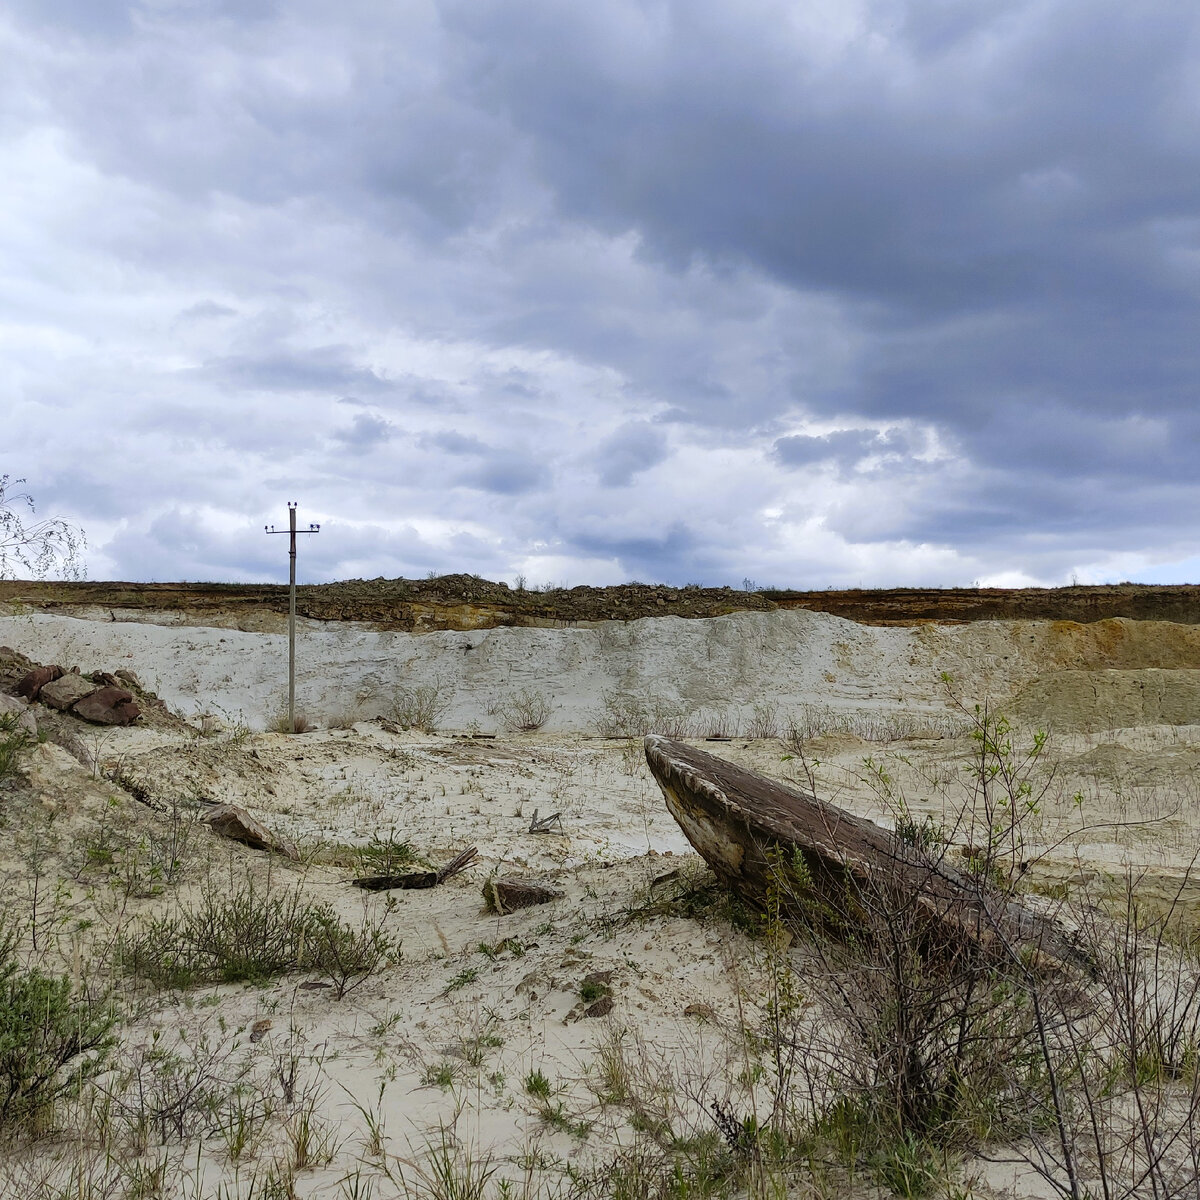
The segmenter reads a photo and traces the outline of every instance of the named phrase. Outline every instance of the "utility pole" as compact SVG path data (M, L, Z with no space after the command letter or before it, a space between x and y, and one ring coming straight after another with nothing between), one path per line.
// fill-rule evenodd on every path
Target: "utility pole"
M297 530L297 502L288 502L290 534L289 555L290 564L289 577L289 674L288 697L288 716L289 732L295 734L295 628L296 606L296 533L318 533L320 528L318 524L311 524L307 530ZM286 531L270 526L263 526L267 534L280 534Z

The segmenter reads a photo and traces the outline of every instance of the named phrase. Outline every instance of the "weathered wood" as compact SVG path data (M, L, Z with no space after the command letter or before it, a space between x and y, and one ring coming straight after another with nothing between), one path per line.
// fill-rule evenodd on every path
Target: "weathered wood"
M855 899L885 893L912 897L925 912L932 928L939 926L951 937L964 937L996 953L1021 953L1046 966L1087 966L1086 960L1059 922L1022 906L980 877L958 870L938 855L923 853L888 830L811 795L741 768L699 750L656 734L645 738L646 761L663 792L667 806L689 840L723 883L757 905L765 906L772 888L778 893L781 869L790 874L782 899L796 916L840 908L846 918ZM787 871L797 853L803 858L803 871Z
M543 904L564 897L563 891L536 880L511 877L491 877L485 882L483 893L489 909L503 915L522 908Z
M560 811L545 817L539 817L539 811L536 807L533 812L529 829L530 834L545 834L556 832L560 834L564 833Z
M469 867L477 857L477 847L469 847L440 869L432 871L411 872L395 875L381 875L357 878L352 881L353 885L367 890L414 889L430 888L443 882Z

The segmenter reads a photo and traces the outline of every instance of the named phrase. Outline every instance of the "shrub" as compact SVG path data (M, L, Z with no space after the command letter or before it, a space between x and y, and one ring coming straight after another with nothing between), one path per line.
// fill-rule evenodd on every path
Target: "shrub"
M489 709L489 714L499 716L506 729L513 731L531 732L540 729L547 721L551 712L551 702L540 692L527 687L512 693Z
M450 706L451 698L444 691L439 681L434 683L398 688L393 696L390 714L395 723L406 729L414 728L427 733L435 732Z
M311 728L310 723L306 715L297 708L294 719L294 729L288 713L286 703L279 712L270 720L269 729L272 732L289 734L294 732L298 734L306 732Z
M19 755L34 741L19 724L20 713L5 713L0 715L0 782L16 776L20 773Z
M394 829L390 829L384 838L375 832L369 842L354 849L359 873L363 875L391 875L406 867L420 864L424 861L409 842L398 838Z
M285 895L260 895L250 881L230 892L206 888L198 907L155 919L139 931L121 938L119 958L126 971L163 987L186 987L205 982L261 982L292 971L315 970L333 981L339 998L352 986L398 955L398 948L382 930L382 919L355 928L340 921L329 905L306 902L297 889Z
M0 931L0 1079L0 1126L38 1119L48 1113L61 1098L77 1093L82 1082L102 1070L115 1041L116 1009L109 1000L73 994L68 977L50 975L38 969L22 970L15 957L15 938Z

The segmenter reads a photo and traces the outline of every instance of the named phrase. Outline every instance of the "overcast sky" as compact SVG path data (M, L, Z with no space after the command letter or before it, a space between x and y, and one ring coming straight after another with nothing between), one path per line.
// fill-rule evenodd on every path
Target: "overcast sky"
M84 525L92 579L286 579L286 546L262 533L293 498L323 532L301 545L302 579L463 572L574 585L632 580L792 586L1185 581L1200 578L1200 7L1171 0L338 0L0 0L0 470L25 476L41 510Z

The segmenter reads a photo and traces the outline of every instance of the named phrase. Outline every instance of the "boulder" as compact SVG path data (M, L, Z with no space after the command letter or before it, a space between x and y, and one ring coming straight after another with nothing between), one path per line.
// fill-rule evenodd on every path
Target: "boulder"
M17 718L15 727L22 730L32 739L37 739L38 730L35 717L30 710L26 701L0 693L0 717L13 716Z
M61 710L69 709L80 700L98 690L95 684L76 673L68 673L42 685L37 693L37 699L48 706Z
M279 853L293 860L298 860L300 856L295 845L274 835L263 825L242 808L232 805L219 805L205 819L216 834L258 849Z
M0 646L0 691L7 692L14 690L18 684L37 664L24 655L7 646Z
M129 725L138 718L140 711L131 693L121 688L106 686L94 691L76 702L71 710L74 714L92 723L108 725Z
M17 686L17 693L31 701L38 699L41 689L48 683L59 679L63 674L63 669L55 664L48 666L37 666L27 672L20 680Z
M547 903L563 897L565 892L540 881L510 877L492 877L486 881L483 891L485 900L489 909L503 915L522 908Z

